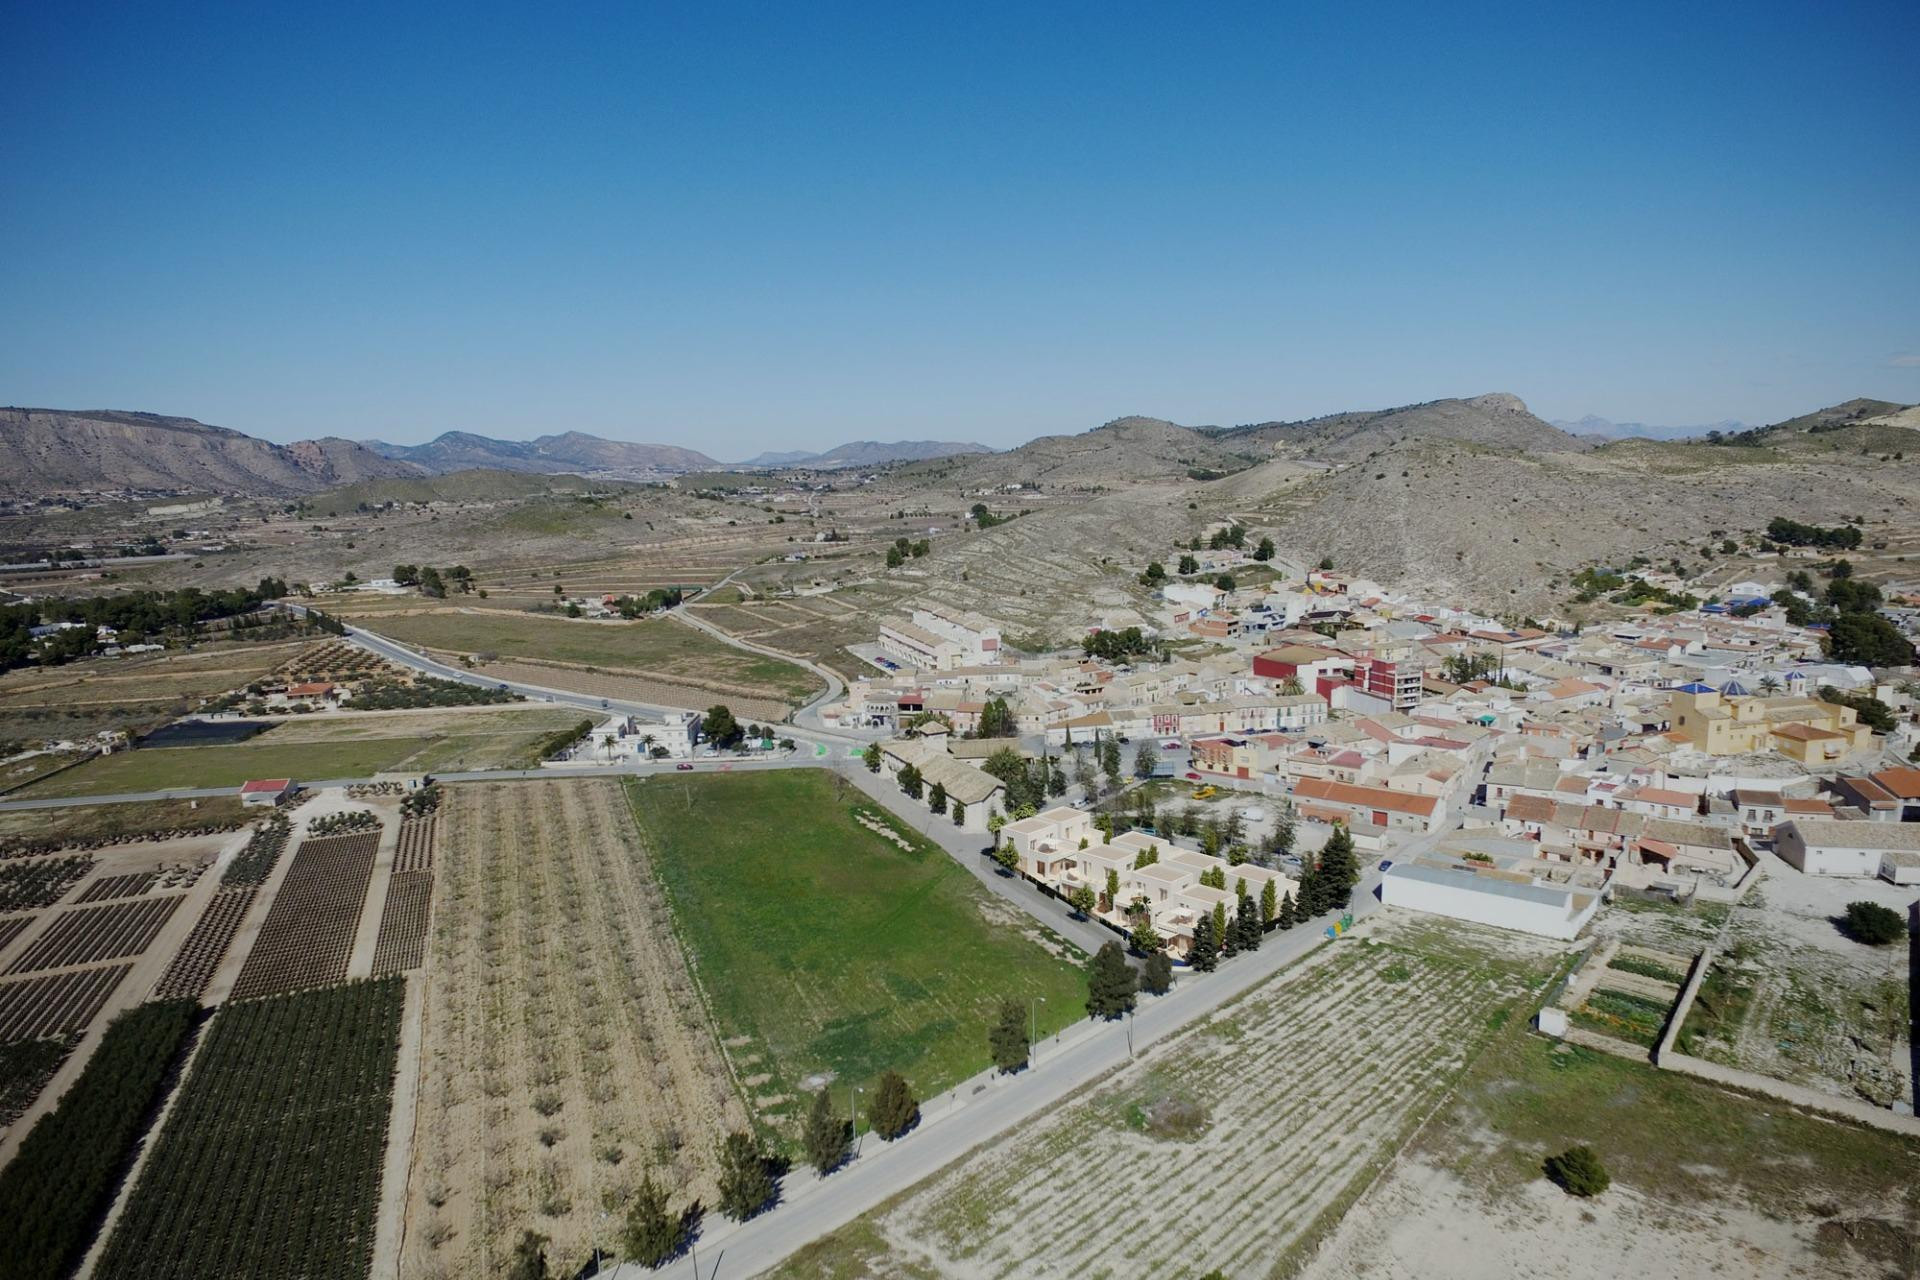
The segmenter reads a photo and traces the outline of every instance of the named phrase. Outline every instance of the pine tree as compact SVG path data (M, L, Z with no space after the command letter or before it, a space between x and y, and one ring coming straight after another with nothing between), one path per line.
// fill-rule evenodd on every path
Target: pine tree
M545 1251L550 1238L525 1228L514 1250L506 1280L546 1280L549 1274Z
M947 808L947 792L943 783L935 782L932 787L928 796L929 809L932 814L939 815L944 814Z
M1197 972L1213 972L1218 966L1218 935L1211 915L1203 913L1195 924L1193 947L1189 954L1189 965Z
M1279 927L1283 930L1289 930L1294 926L1296 918L1296 902L1293 893L1288 893L1282 902L1278 914Z
M1173 983L1173 971L1171 959L1164 950L1156 950L1149 954L1141 979L1142 988L1151 994L1162 995L1169 991Z
M1318 893L1317 878L1315 867L1316 859L1314 855L1309 855L1303 861L1303 868L1301 873L1295 912L1296 923L1303 923L1318 914L1316 903Z
M845 1160L851 1140L851 1124L835 1112L828 1090L823 1088L816 1096L805 1130L803 1144L808 1162L823 1176L838 1168Z
M897 1072L887 1071L881 1079L869 1107L869 1123L872 1130L885 1140L891 1141L911 1130L919 1119L918 1103L905 1079Z
M1029 1064L1028 1019L1027 1011L1014 999L1002 999L997 1019L989 1028L989 1046L994 1063L1004 1073L1011 1074L1025 1068Z
M966 819L966 810L963 801L955 799L950 806L953 823L957 827L964 826Z
M1134 1008L1137 986L1137 976L1119 943L1110 941L1104 944L1088 964L1089 991L1086 1004L1090 1017L1109 1019L1117 1018Z
M648 1173L634 1192L625 1226L623 1250L628 1258L644 1266L658 1268L678 1254L681 1242L681 1223L668 1212L667 1194Z

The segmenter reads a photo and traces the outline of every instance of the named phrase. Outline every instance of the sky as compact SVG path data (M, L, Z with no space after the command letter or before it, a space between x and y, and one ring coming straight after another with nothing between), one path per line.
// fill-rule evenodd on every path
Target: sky
M1136 413L1222 426L1508 390L1543 416L1660 423L1769 422L1855 396L1920 400L1920 4L1401 5L487 5L10 5L0 19L0 402L177 413L281 441L326 434L414 443L450 429L517 438L568 430L692 446L724 460L864 438L972 440L999 447Z

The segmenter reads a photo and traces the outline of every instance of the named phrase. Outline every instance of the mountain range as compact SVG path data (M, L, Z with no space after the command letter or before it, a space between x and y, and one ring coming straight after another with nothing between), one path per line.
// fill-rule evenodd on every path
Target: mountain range
M451 430L422 445L397 445L375 440L362 441L368 449L388 459L410 463L433 475L474 468L545 474L600 472L640 475L707 470L720 466L713 458L695 450L676 446L608 440L578 431L540 436L530 441L505 440Z
M854 441L821 453L807 451L765 452L739 465L748 468L769 468L802 467L825 470L880 465L893 462L920 461L959 455L994 453L990 447L976 443L930 441L902 441L894 442Z
M1747 424L1734 420L1725 420L1709 424L1690 426L1664 426L1633 422L1615 422L1589 413L1578 420L1549 420L1551 425L1575 435L1613 439L1637 438L1671 440L1703 437L1713 431L1731 434L1749 429Z
M0 496L17 498L67 493L132 489L174 493L226 493L274 496L301 494L376 477L418 473L417 468L387 459L351 440L329 437L280 445L187 418L123 411L78 411L11 407L0 408L0 454L7 462L0 470Z

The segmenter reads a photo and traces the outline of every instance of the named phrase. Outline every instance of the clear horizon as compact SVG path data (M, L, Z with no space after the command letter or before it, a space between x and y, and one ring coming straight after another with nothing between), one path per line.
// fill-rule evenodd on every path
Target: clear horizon
M17 405L173 413L282 442L325 434L414 445L451 429L513 440L566 432L690 447L725 461L863 439L976 441L999 449L1133 413L1222 426L1509 390L1545 419L1685 424L1776 421L1855 397L1920 402L1920 76L1920 10L1910 4L1768 5L1562 13L1510 5L1461 17L1407 4L1328 16L1249 6L1207 10L975 8L930 14L879 6L684 13L609 6L551 12L341 5L273 24L233 11L23 9L10 26L11 75L0 86L0 143L15 198L0 207L0 280L12 304L0 322L0 393Z

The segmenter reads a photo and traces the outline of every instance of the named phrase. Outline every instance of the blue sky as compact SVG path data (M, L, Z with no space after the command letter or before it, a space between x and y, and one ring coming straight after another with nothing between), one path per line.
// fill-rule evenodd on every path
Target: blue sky
M723 458L865 438L951 438L1005 445L1138 412L1190 423L1242 423L1505 389L1544 415L1674 423L1769 421L1859 394L1920 402L1920 6L1893 4L1567 6L1277 5L409 6L13 5L3 22L8 71L0 80L0 401L179 413L281 440L325 433L413 442L451 428L520 437L567 429L688 444Z

